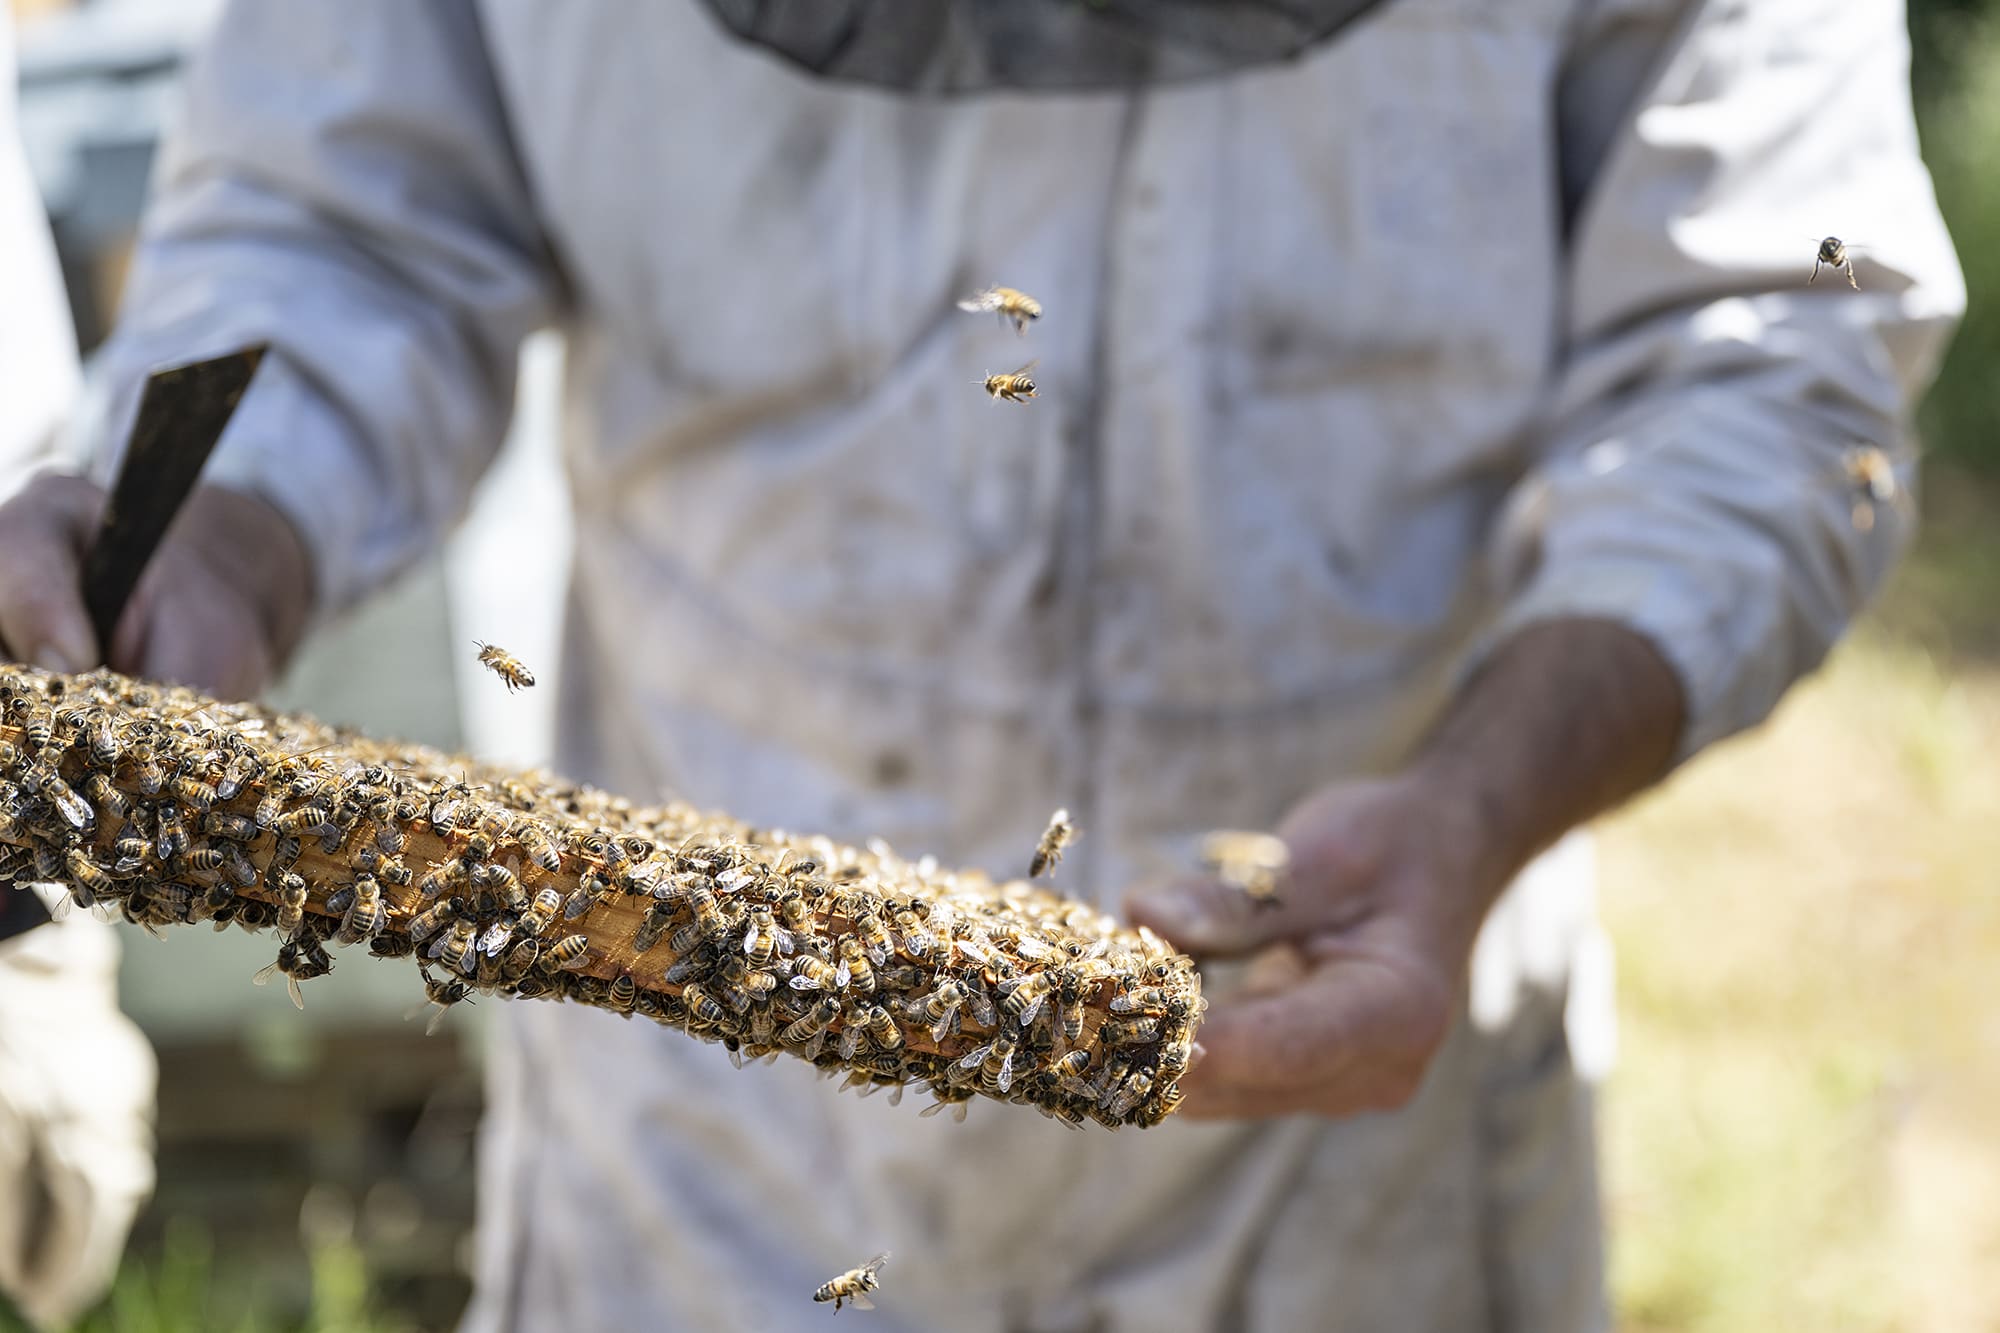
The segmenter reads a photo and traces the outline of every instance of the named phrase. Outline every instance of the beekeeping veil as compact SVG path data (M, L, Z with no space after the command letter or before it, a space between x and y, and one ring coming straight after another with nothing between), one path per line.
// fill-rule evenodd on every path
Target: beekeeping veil
M1381 0L705 0L728 31L822 77L922 93L965 94L996 90L1077 92L1201 78L1292 58L1330 37Z

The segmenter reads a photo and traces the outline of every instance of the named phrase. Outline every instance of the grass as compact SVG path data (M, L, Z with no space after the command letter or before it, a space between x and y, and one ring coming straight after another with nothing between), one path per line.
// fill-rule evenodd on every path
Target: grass
M1994 1003L2000 935L2000 663L1993 655L1992 591L2000 564L2000 507L1992 494L1955 478L1938 518L1882 607L1763 730L1721 748L1605 827L1605 911L1621 955L1622 1062L1605 1095L1607 1202L1613 1233L1613 1287L1623 1329L1719 1333L1786 1328L1906 1333L2000 1329L2000 1082L2000 1007Z

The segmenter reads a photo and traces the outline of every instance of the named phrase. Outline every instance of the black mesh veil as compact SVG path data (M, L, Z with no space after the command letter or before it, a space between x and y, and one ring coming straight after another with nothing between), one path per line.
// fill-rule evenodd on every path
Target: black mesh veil
M1296 57L1381 2L1377 0L705 0L728 31L822 77L922 93L964 94L998 90L1085 91L1200 78Z

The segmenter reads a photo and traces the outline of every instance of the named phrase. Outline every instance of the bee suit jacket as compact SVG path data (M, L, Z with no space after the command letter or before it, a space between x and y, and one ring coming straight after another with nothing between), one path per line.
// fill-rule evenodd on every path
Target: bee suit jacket
M1909 534L1900 510L1858 532L1840 459L1857 442L1894 450L1963 295L1912 128L1900 4L1394 0L1300 60L1205 83L1143 91L925 99L817 80L720 32L703 6L493 0L237 2L194 70L103 379L103 440L118 439L147 365L267 339L274 348L213 465L296 520L330 614L378 587L450 528L502 436L522 336L552 322L568 328L565 452L579 522L561 682L561 769L639 797L668 789L742 816L1018 873L1051 808L1067 805L1084 831L1056 883L1112 904L1136 880L1184 865L1202 829L1267 826L1316 784L1395 768L1493 637L1549 616L1607 616L1652 636L1687 687L1686 754L1762 718L1879 583ZM877 1328L989 1330L1576 1329L1600 1319L1587 1102L1570 1046L1602 1062L1607 1005L1585 846L1569 843L1509 892L1480 942L1467 1014L1411 1107L1394 1115L1072 1134L1024 1109L977 1105L966 1124L838 1095L798 1061L733 1073L722 1049L600 1012L529 1002L499 1006L472 1330L819 1328L818 1282L888 1248ZM953 301L994 281L1030 291L1048 310L1026 337ZM1819 235L1865 240L1860 289L1807 277ZM1038 358L1039 399L993 403L974 381Z

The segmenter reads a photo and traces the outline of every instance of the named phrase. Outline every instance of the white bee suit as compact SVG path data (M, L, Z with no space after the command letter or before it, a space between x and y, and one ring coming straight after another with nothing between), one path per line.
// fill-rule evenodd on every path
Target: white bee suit
M1267 826L1308 789L1403 761L1485 636L1539 617L1608 615L1655 637L1689 688L1688 752L1759 719L1836 637L1908 536L1900 511L1856 532L1839 460L1857 440L1893 447L1963 296L1911 129L1900 5L1396 1L1299 63L1169 91L935 101L816 82L721 35L691 3L239 3L195 71L106 380L117 423L146 364L268 338L275 346L216 463L290 513L309 543L327 609L345 607L441 538L500 440L520 337L553 320L570 327L566 445L579 533L563 665L563 769L635 796L670 790L753 819L1019 873L1051 808L1067 805L1084 831L1055 882L1109 903L1136 880L1182 866L1202 829ZM1562 1022L1575 958L1601 959L1586 848L1572 843L1509 895L1480 945L1474 1008L1401 1114L1072 1134L1024 1109L976 1105L966 1125L837 1094L796 1061L736 1073L720 1048L600 1012L532 1003L499 1006L473 1330L823 1328L815 1285L888 1248L874 1328L1005 1330L1580 1329L1602 1324L1587 1098ZM1048 310L1025 338L952 302L993 281L1030 291ZM1858 291L1804 280L1826 230L1871 240ZM1038 357L1039 400L992 403L973 381ZM1610 1004L1601 986L1569 1007L1599 1049Z
M111 1282L130 1225L153 1185L151 1118L156 1072L153 1054L140 1031L119 1011L116 982L118 943L111 927L79 911L0 942L0 1291L37 1327L63 1326L99 1298ZM22 149L16 122L16 73L11 15L0 14L0 498L12 493L36 465L52 458L54 434L72 403L79 379L75 341L48 224ZM12 645L29 653L40 645Z

